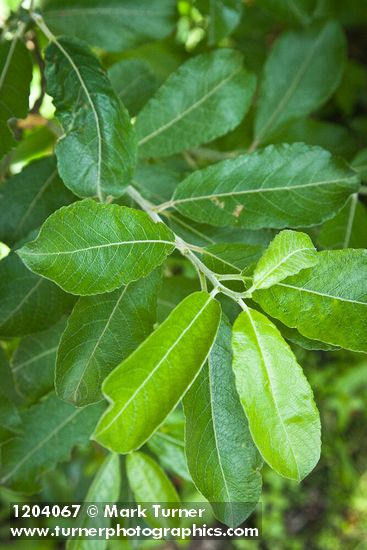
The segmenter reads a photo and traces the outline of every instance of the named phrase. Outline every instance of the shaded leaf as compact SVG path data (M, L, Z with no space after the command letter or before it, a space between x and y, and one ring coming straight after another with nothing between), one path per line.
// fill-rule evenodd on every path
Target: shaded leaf
M26 47L20 40L19 36L15 36L12 41L4 42L0 44L0 101L1 105L0 116L0 158L12 148L16 144L13 135L8 126L8 121L12 118L24 118L28 111L28 100L32 75L32 65L29 53Z
M131 116L135 116L158 88L158 83L155 76L151 70L148 64L141 60L137 59L126 59L113 64L108 70L108 75L111 81L112 86L116 94L128 110Z
M53 389L54 383L56 359L56 355L60 339L66 325L66 319L61 319L58 323L47 330L42 332L27 336L22 340L12 356L11 361L11 367L16 387L20 395L28 401L32 403Z
M160 273L154 272L147 277L107 294L80 298L68 320L68 325L62 337L58 351L55 381L56 391L60 398L80 406L86 405L102 399L101 384L110 371L131 353L151 332L156 318L157 295L160 282Z
M331 21L324 24L317 23L302 31L289 31L283 34L276 42L265 65L263 78L260 89L260 96L255 121L255 140L257 144L262 142L264 138L280 126L293 119L305 116L315 110L329 98L339 84L344 66L346 51L346 45L344 35L338 23Z
M72 202L76 199L64 186L57 173L55 157L48 157L33 162L24 168L20 173L9 178L0 189L0 239L10 246L27 236L31 230L38 228L50 214L62 206Z
M12 253L0 262L0 336L7 337L23 336L44 330L56 323L63 315L73 307L74 297L67 294L51 282L29 271L16 254Z
M174 235L163 223L154 223L146 213L125 207L109 204L100 204L88 199L60 209L48 218L41 229L37 239L25 245L18 253L29 269L54 281L68 292L83 295L91 295L111 291L123 285L145 276L162 263L166 256L174 250Z
M135 452L127 456L126 463L128 481L134 495L136 502L144 504L148 502L165 504L176 503L180 503L180 499L172 483L158 464L149 456L141 452ZM179 517L170 517L166 518L162 517L155 518L148 510L146 522L153 527L179 527Z
M53 468L56 463L67 460L74 446L87 443L90 435L100 414L102 409L101 405L95 405L84 408L75 408L57 398L53 393L44 400L23 413L24 435L11 440L4 445L2 455L1 483L27 494L37 491L39 478L41 474Z
M65 184L79 197L99 197L100 201L108 196L117 197L121 196L130 180L136 161L136 143L134 130L131 125L127 112L113 91L111 85L98 60L86 45L74 38L61 37L56 43L51 43L46 50L46 73L48 94L53 97L57 116L66 134L57 143L55 150L58 161L59 173Z
M110 405L100 421L93 436L96 441L110 449L122 453L127 453L140 447L156 430L174 408L190 386L208 356L216 334L220 318L220 306L211 296L204 292L196 292L183 300L168 317L147 339L143 344L117 367L104 381L102 389Z
M191 481L191 477L188 471L185 454L184 431L184 419L182 410L175 409L166 420L164 423L147 442L147 446L156 456L164 468L169 471L185 480Z
M317 238L318 242L322 247L335 249L340 248L367 248L367 210L363 203L359 201L357 195L352 195L343 208L335 217L325 223L322 227Z
M57 33L63 33L78 37L92 44L109 51L119 51L137 46L152 40L157 40L169 34L174 27L176 11L176 4L174 0L128 0L99 0L45 0L44 5L44 14L47 24Z
M201 12L207 13L208 19L207 37L209 45L214 45L227 36L233 31L240 22L243 11L243 5L241 0L197 0L196 4Z
M120 472L120 465L118 455L112 453L107 456L97 472L89 488L85 499L85 503L114 503L119 499L121 479ZM66 550L104 550L108 544L106 539L92 539L74 538L67 541ZM108 528L111 522L110 518L99 515L98 517L89 517L88 514L84 514L77 526L83 529L104 529Z
M231 335L231 328L228 320L222 319L219 331L208 361L184 398L183 402L186 419L186 452L189 469L194 482L198 489L212 504L216 516L221 522L234 527L243 522L253 510L259 499L261 491L261 476L259 472L262 462L249 432L248 423L239 399L232 370Z
M249 107L255 88L255 76L243 68L241 55L233 50L223 49L200 55L184 63L176 72L169 76L164 84L142 110L137 118L136 127L140 154L144 157L159 156L167 156L210 141L232 129L239 124Z

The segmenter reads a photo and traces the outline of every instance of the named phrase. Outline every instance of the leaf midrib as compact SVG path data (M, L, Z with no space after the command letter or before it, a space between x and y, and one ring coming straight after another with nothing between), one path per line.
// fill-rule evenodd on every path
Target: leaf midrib
M305 248L300 248L291 252L286 256L281 259L278 263L261 278L256 282L255 281L255 275L257 274L254 274L254 286L253 290L260 289L260 285L264 283L271 275L271 274L284 264L293 256L302 252L306 251L310 251L314 250L315 252L317 251L313 248L309 247L303 247Z
M68 251L54 252L30 252L26 250L21 250L21 256L50 256L71 255L82 252L86 252L92 250L109 247L118 246L153 243L168 244L174 247L174 243L171 241L161 240L155 239L157 240L144 240L124 241L102 244Z
M335 296L330 294L326 294L319 291L314 290L305 288L306 287L300 287L289 284L283 283L279 283L275 286L280 286L293 289L294 290L296 290L300 292L304 292L321 296L330 299L356 304L364 306L367 306L367 302L363 302L358 300L351 299L339 296Z
M237 191L222 192L216 193L214 192L209 195L201 195L188 197L180 199L174 199L169 202L169 206L174 206L178 204L203 200L209 200L214 197L238 196L257 193L285 191L289 192L296 189L311 188L326 185L330 185L347 182L354 179L354 176L346 178L342 178L334 180L323 180L316 182L312 182L304 184L263 188L262 187Z

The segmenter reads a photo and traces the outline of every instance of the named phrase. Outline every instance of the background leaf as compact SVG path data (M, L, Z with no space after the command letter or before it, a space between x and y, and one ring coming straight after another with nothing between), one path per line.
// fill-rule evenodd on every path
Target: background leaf
M101 200L108 196L117 197L121 196L130 180L136 163L136 144L135 135L126 110L113 92L112 87L98 60L85 44L74 38L62 37L55 43L51 43L46 50L46 74L48 94L53 97L57 116L66 134L58 142L55 149L60 175L67 187L80 197L97 197Z
M252 437L262 456L277 473L286 477L300 481L313 469L320 457L320 424L319 415L314 402L312 391L295 357L277 329L264 315L247 307L238 317L233 327L232 345L233 349L233 365L238 393L247 416Z
M226 133L238 125L249 108L255 87L255 77L243 68L241 55L233 50L223 49L198 56L188 61L172 74L139 114L136 123L136 129L140 154L144 157L159 156L167 156L209 141Z
M67 294L51 282L29 271L16 254L12 253L0 262L0 336L7 337L23 336L41 331L53 325L67 312L71 309L75 301L74 297Z
M41 474L53 468L56 463L67 459L74 446L87 443L91 432L102 410L101 405L95 405L85 408L77 409L57 398L54 394L50 394L45 400L23 413L24 432L22 436L8 442L3 448L1 475L1 482L15 489L27 494L37 491L37 484Z
M106 378L102 387L104 394L111 404L101 419L94 434L96 441L108 448L124 454L138 448L152 435L178 403L197 375L208 355L214 340L220 320L220 305L205 292L196 292L184 299L169 316L147 339L141 346L126 359Z
M180 503L179 497L172 483L161 468L152 458L145 454L140 452L135 452L127 456L126 460L127 474L129 484L133 492L136 502L144 504L149 502L166 504L175 503ZM174 517L163 518L163 517L156 518L150 515L148 510L147 523L153 527L178 527L180 518Z
M174 27L174 18L176 10L176 4L174 0L156 0L152 2L148 0L124 0L122 4L120 0L46 0L44 4L45 20L54 32L76 36L92 44L110 51L119 51L131 48L149 41L159 39L169 34Z
M119 456L115 454L111 453L105 459L94 478L89 488L85 499L85 503L114 503L119 499L121 481ZM106 539L92 539L74 538L67 541L66 550L104 550L108 543ZM85 513L80 522L78 522L78 527L89 529L91 528L100 529L109 527L111 523L111 519L106 517L90 517Z
M61 336L66 326L66 319L62 318L58 323L45 331L30 335L23 338L11 358L11 367L16 387L18 392L27 402L32 403L51 391L54 387L55 370L56 362L56 355Z
M174 235L163 223L154 223L146 213L125 207L108 204L99 204L92 200L84 200L61 209L49 217L42 227L37 239L24 246L18 253L28 268L54 281L68 292L83 295L89 295L107 292L145 276L162 263L166 256L174 250Z
M24 45L20 40L19 36L15 36L12 41L2 42L0 45L0 102L2 106L0 113L0 158L12 148L16 143L8 125L9 118L24 118L28 111L28 100L32 75L32 65L29 53Z
M101 385L105 377L143 341L153 329L156 316L157 295L160 282L160 274L156 271L147 277L110 293L94 296L80 298L68 320L68 325L62 337L58 351L55 382L57 392L59 397L78 406L86 405L102 399Z
M1 188L0 193L0 239L11 246L28 235L30 231L38 228L50 214L62 206L72 202L76 199L64 186L57 173L55 157L47 157L33 162L26 166L20 173L9 178Z
M324 24L317 23L303 31L290 31L282 35L275 44L265 65L263 78L260 89L260 96L255 121L255 143L260 143L276 129L290 120L307 115L318 108L332 95L340 81L344 65L346 50L345 40L340 26L336 22L330 21Z
M147 63L138 59L126 59L113 64L108 70L108 75L111 81L112 86L116 94L128 110L131 116L135 116L150 98L156 90L158 86L157 79Z

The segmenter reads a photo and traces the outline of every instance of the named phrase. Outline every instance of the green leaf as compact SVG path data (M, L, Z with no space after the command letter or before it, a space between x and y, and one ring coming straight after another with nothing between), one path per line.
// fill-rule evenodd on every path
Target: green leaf
M354 158L351 164L354 170L358 172L360 176L363 181L367 181L367 148L360 150Z
M62 206L72 202L76 199L64 186L57 173L55 157L48 157L33 162L27 166L18 174L8 179L0 189L0 240L6 243L10 246L27 236L29 232L39 227L49 215Z
M367 312L367 251L347 249L335 251L323 251L318 253L318 261L315 266L285 280L268 290L259 290L254 293L253 298L265 311L291 328L296 328L304 336L355 351L367 352L366 316Z
M330 21L325 24L315 24L302 31L290 31L283 34L276 42L265 65L263 78L260 89L260 96L255 121L255 143L259 144L276 129L294 118L300 118L314 111L329 99L339 84L344 66L346 51L346 45L344 35L338 23Z
M0 262L0 336L7 337L23 336L41 331L53 325L68 311L73 307L74 297L66 294L54 284L30 272L16 255L12 253Z
M2 455L1 483L27 494L37 491L40 474L52 469L56 463L67 460L74 446L86 444L102 409L101 405L95 405L84 408L75 408L57 398L54 394L50 394L46 399L23 413L24 435L9 441L3 446Z
M289 276L297 273L306 268L313 266L317 261L317 252L309 236L304 233L287 230L283 230L272 241L267 249L257 264L253 276L252 290L268 288L279 282Z
M190 473L197 488L212 504L216 516L221 522L234 527L243 522L257 505L261 491L261 476L259 472L262 462L250 434L247 421L237 393L231 365L232 361L231 344L231 328L229 322L223 318L215 343L209 356L209 360L184 398L183 402L186 419L186 454Z
M45 0L44 5L44 15L47 23L53 31L59 34L69 34L80 38L96 46L109 51L119 51L132 48L141 44L145 44L149 41L162 39L174 29L176 10L176 2L172 0L130 0L79 0Z
M300 481L314 468L320 457L320 422L318 412L313 399L312 391L288 344L284 341L278 329L262 314L246 307L234 323L232 340L233 352L233 365L238 393L247 416L252 437L264 460L280 475Z
M156 504L159 503L163 505L173 503L180 503L180 499L172 483L158 464L149 456L141 452L134 452L126 458L127 477L136 502L143 504L151 502ZM179 523L179 518L175 517L162 518L164 517L154 518L148 511L146 522L153 527L178 527Z
M85 503L114 503L119 499L121 480L119 456L112 453L107 456L97 472L89 488L85 498ZM92 539L74 538L67 541L66 550L105 550L107 543L107 539ZM100 515L97 517L89 517L87 513L82 516L80 523L78 521L78 527L86 529L105 529L109 527L111 523L111 519Z
M28 336L21 340L11 359L11 368L15 383L18 393L30 403L36 401L41 397L52 390L54 386L56 355L61 336L66 326L66 319L63 318L55 325L45 331Z
M173 206L184 215L196 221L218 226L238 226L250 229L257 229L265 227L281 228L286 227L303 227L317 224L333 216L343 205L350 194L358 190L359 184L358 176L340 159L333 157L325 150L300 144L270 146L259 152L241 156L236 159L222 161L206 169L194 172L178 185L172 201L166 205Z
M169 316L147 339L144 343L115 369L105 380L101 389L111 405L100 420L93 437L96 441L110 449L122 453L128 453L142 446L163 422L185 393L199 372L209 353L218 328L220 317L220 305L205 292L195 292L182 301Z
M222 49L213 52L200 55L184 63L176 72L169 76L165 83L141 111L137 119L136 126L140 154L144 157L161 156L168 156L181 151L210 141L226 133L239 124L249 107L255 88L255 76L244 69L242 63L242 56L237 52L227 49Z
M68 292L83 295L89 295L112 291L121 286L145 276L162 263L167 255L174 250L174 235L163 223L154 223L146 213L125 207L109 204L101 204L87 199L62 208L50 216L43 225L37 239L25 245L18 253L28 268L44 277L51 279Z
M125 359L151 333L156 317L157 294L160 281L160 273L154 272L147 277L107 294L80 298L68 320L68 325L62 337L58 351L55 380L56 391L59 397L78 406L86 405L102 399L101 384L110 371Z
M348 200L346 204L340 212L332 219L327 221L320 230L317 240L321 247L328 248L367 248L367 210L364 204L358 200L358 195L352 195Z
M0 448L8 440L20 434L22 430L22 421L17 407L19 398L15 390L14 382L8 361L1 347L0 348L0 375L1 379L0 394Z
M12 148L16 144L13 135L8 126L9 119L14 118L24 118L28 111L28 99L30 88L30 84L32 77L32 65L28 51L17 34L12 41L4 42L0 44L0 102L1 106L0 117L0 158Z
M243 5L241 0L198 0L196 3L198 9L208 15L207 41L210 45L214 45L227 36L233 31L240 22L243 11Z
M311 20L318 3L318 0L294 0L286 2L282 0L259 0L259 4L264 7L276 16L277 16L283 21L305 25L309 24Z
M184 417L181 410L176 409L166 420L164 423L147 442L147 446L156 456L159 461L166 470L180 477L184 480L191 481L191 477L188 470L185 455L184 432Z
M137 59L126 59L114 64L108 69L108 75L111 81L112 86L116 94L126 107L131 116L135 116L150 98L156 90L158 86L156 78L148 64L141 60Z
M51 43L46 50L46 66L47 92L53 97L57 116L66 134L57 143L55 151L57 156L59 173L66 186L80 197L97 197L102 200L109 196L118 197L122 195L132 176L136 161L136 144L135 133L126 110L113 91L111 85L98 60L86 45L74 38L61 37L56 43Z

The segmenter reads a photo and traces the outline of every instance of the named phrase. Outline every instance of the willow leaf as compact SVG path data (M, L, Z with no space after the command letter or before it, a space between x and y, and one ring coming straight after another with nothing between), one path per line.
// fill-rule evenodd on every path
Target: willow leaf
M34 161L19 173L8 179L1 188L0 195L0 240L11 246L28 235L33 230L38 228L50 214L62 206L72 202L76 199L69 190L65 188L57 173L56 160L53 156Z
M56 323L63 315L71 309L75 301L74 297L67 294L51 282L29 271L16 254L12 253L0 262L0 336L7 337L23 336L44 330Z
M87 199L62 208L50 216L43 225L37 239L25 245L18 253L28 268L44 277L51 279L68 292L81 295L89 295L107 292L145 276L162 263L166 256L174 250L174 235L163 223L154 223L146 213L125 207L109 204L102 204Z
M296 328L303 336L355 351L367 352L366 318L367 314L367 250L359 250L347 249L334 251L323 251L318 253L318 261L316 265L298 274L288 278L271 288L257 291L253 294L253 298L270 315L291 328Z
M180 503L180 499L175 488L160 466L149 456L141 452L134 452L127 457L126 464L128 481L133 493L136 502L144 504L152 502L165 504ZM147 523L153 527L169 527L173 528L179 526L179 517L170 517L166 518L160 517L156 518L147 511Z
M28 111L28 100L32 75L32 65L29 53L18 34L12 40L0 43L0 102L1 106L0 115L0 158L12 148L16 143L8 125L9 118L24 118Z
M95 405L84 408L76 408L58 399L54 394L50 394L45 400L25 411L23 415L24 435L11 440L2 447L1 483L27 494L37 491L39 476L51 469L58 463L67 459L75 445L86 444L101 412L101 405Z
M319 415L314 402L312 391L288 344L284 341L278 329L262 314L247 307L239 316L234 324L232 341L233 351L233 365L238 393L247 416L252 437L263 458L277 472L286 477L300 481L315 467L320 455L320 424Z
M279 233L272 241L267 249L257 264L253 276L253 285L252 290L264 288L268 288L289 276L297 273L303 269L313 266L317 261L317 252L310 238L306 233L284 230Z
M162 423L183 396L199 372L209 353L217 331L220 318L220 306L211 296L204 292L196 292L184 299L161 325L125 360L106 378L102 386L103 392L110 404L100 421L94 434L95 440L109 449L122 453L128 453L142 446Z
M119 499L121 481L119 456L113 453L107 456L97 472L89 488L85 498L85 504L94 503L114 503ZM105 550L107 546L107 540L99 539L93 539L73 538L68 540L66 546L66 550ZM105 529L110 526L111 520L109 517L104 517L102 513L97 517L91 517L84 513L78 523L78 527L84 529Z
M159 272L153 272L148 277L127 285L110 293L94 296L80 297L69 319L67 327L62 337L58 351L55 380L56 390L60 398L80 406L86 405L102 399L101 384L110 371L131 353L152 331L156 316L157 295L160 281Z
M323 24L317 23L302 31L290 31L283 34L275 44L265 65L263 78L260 89L260 96L255 121L255 139L257 144L261 142L276 129L294 118L300 118L315 110L326 101L335 90L341 78L344 65L346 50L345 38L339 24L333 21Z
M225 160L206 169L194 172L178 185L172 201L166 206L173 206L184 215L196 221L221 227L237 226L249 229L295 227L315 225L333 216L343 206L349 195L357 191L359 186L359 178L342 159L333 157L326 151L318 147L312 147L302 144L270 146L256 153L241 156L233 160Z
M11 367L14 380L18 392L29 403L36 401L41 397L48 393L54 388L54 384L56 360L56 355L61 336L66 326L66 319L62 318L58 323L45 331L30 335L23 338L11 358Z
M186 149L200 145L226 133L239 124L249 107L255 88L255 77L243 68L241 55L233 50L222 49L213 52L200 55L188 61L172 74L139 114L137 118L136 127L140 154L144 157L159 156L168 156Z
M57 116L64 129L65 134L58 142L55 149L58 160L59 173L65 184L79 197L97 197L101 200L108 196L117 197L122 195L131 178L136 160L136 144L135 135L127 112L115 94L109 81L98 60L85 44L74 38L64 37L49 45L46 51L46 73L48 93L53 97Z
M53 31L59 34L69 34L80 38L103 49L119 52L125 49L129 49L152 40L157 40L163 38L173 30L175 22L176 4L175 0L127 0L91 0L45 0L44 5L44 15L47 23Z
M233 527L243 522L255 507L259 499L261 491L261 476L259 472L262 462L249 432L248 423L239 399L232 370L231 335L231 327L227 320L222 319L216 340L209 356L208 362L202 370L183 400L186 422L186 454L190 473L197 488L212 504L215 514L220 521Z

